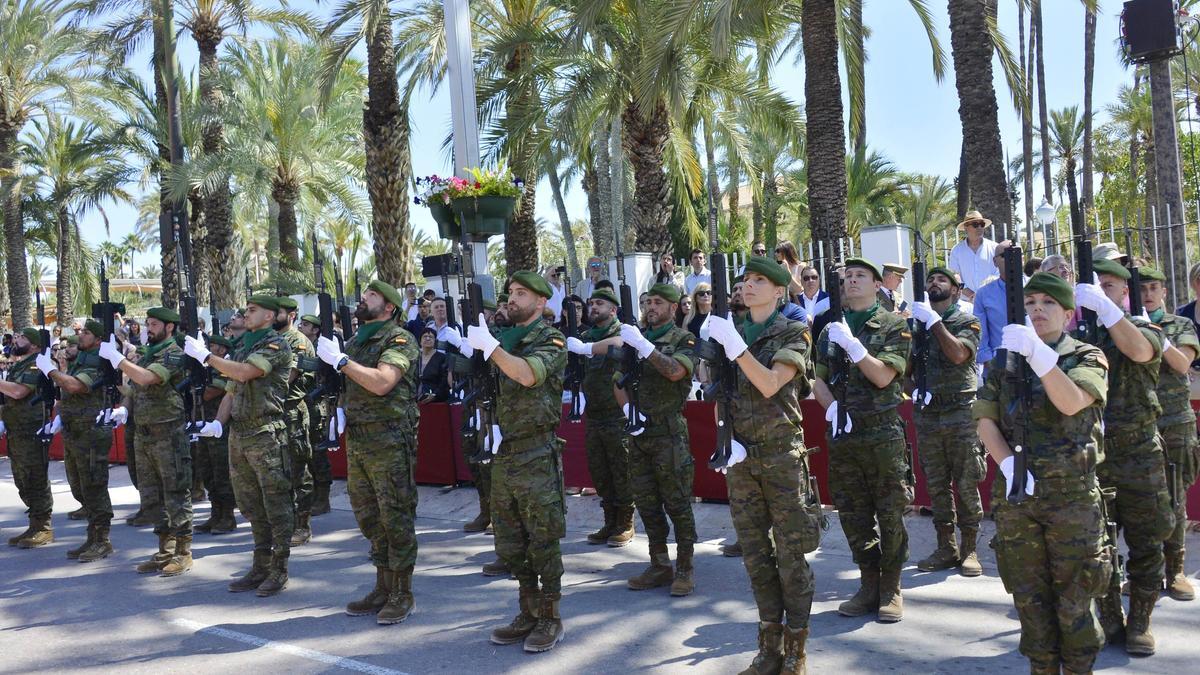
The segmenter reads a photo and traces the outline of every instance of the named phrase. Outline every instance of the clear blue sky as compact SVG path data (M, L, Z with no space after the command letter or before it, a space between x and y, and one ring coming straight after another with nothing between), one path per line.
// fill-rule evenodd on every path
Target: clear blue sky
M900 169L952 177L957 173L961 135L952 63L943 82L938 84L932 75L930 53L923 30L908 3L900 0L872 0L866 2L865 20L874 32L867 45L869 59L866 78L868 144L891 160ZM1051 109L1082 104L1083 10L1078 0L1057 0L1044 3L1044 23L1048 36L1045 54L1048 103ZM444 90L434 97L419 97L413 109L412 156L416 175L448 174L453 170L440 144L449 130L449 99ZM1102 0L1102 15L1098 22L1094 98L1098 127L1106 118L1104 107L1115 99L1119 86L1131 77L1118 60L1116 44L1119 0ZM995 82L1000 106L1001 138L1012 157L1020 154L1020 125L997 65ZM792 66L790 60L777 68L774 82L785 94L800 103L803 97L803 65ZM119 239L132 230L135 214L132 208L108 206L113 238ZM567 209L572 218L587 218L586 198L578 182L567 187ZM1015 3L1001 2L1000 26L1015 51L1017 41ZM948 58L950 46L945 0L930 1ZM558 222L548 188L543 180L537 207L537 217ZM105 239L100 216L92 215L83 222L84 237L95 244ZM308 0L294 0L291 7L327 17L332 5ZM419 207L412 210L415 226L435 236L435 228L425 209ZM181 42L184 70L195 68L195 50L187 36ZM138 266L153 262L151 254L139 255Z

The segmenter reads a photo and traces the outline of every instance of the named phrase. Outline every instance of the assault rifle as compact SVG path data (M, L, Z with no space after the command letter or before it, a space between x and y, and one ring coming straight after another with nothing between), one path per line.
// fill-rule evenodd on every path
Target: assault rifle
M180 221L176 241L176 258L181 278L185 283L181 285L181 293L179 299L180 318L176 340L182 345L185 336L198 336L200 332L197 300L195 290L195 279L189 264L191 251L186 228L186 222ZM191 358L184 358L187 375L182 383L185 407L189 416L185 431L193 442L198 442L197 431L203 426L203 395L209 381L209 371L205 365Z
M567 420L572 423L580 423L583 414L580 393L584 368L584 356L568 352L568 358L566 370L564 374L564 384L571 394L570 411ZM578 338L579 330L575 304L570 298L572 291L569 275L563 271L566 299L564 309L566 320L566 336Z
M711 470L722 470L728 464L732 454L732 445L735 433L731 407L737 385L737 366L728 358L722 345L710 337L700 348L701 356L709 364L710 382L704 387L704 399L715 401L717 425L717 444L707 464ZM712 249L709 261L711 274L712 306L712 316L730 318L729 299L729 289L725 257L720 251L717 228L717 212L711 192L709 196L708 226L709 242Z
M642 363L634 346L624 344L621 349L620 368L622 374L615 385L626 393L628 410L625 431L631 435L639 435L644 431L646 420L641 412L640 397L640 382L642 375ZM636 325L632 311L634 301L631 287L627 284L624 263L624 255L621 248L619 235L614 234L616 241L617 271L621 304L619 310L619 319L623 324Z
M1131 316L1141 316L1145 311L1142 303L1140 271L1137 265L1131 246L1130 230L1125 229L1126 257L1125 265L1130 274L1128 284L1129 312Z
M931 397L928 389L927 372L927 365L931 346L930 333L922 321L914 319L913 324L912 374L915 386L913 405L918 410L924 409ZM918 233L918 254L912 265L912 277L913 296L915 302L924 302L926 298L926 275L925 262L920 251L920 237Z
M352 326L352 314L350 308L346 305L343 286L342 277L335 261L334 268L335 287L338 305L338 320L341 325L343 343L348 343L354 333Z
M332 435L328 433L334 426L336 420L338 399L344 389L344 376L333 367L316 358L316 386L306 394L306 401L313 402L320 398L325 398L328 403L328 412L322 423L326 434L317 445L318 449L331 449L338 448L340 444L335 431ZM324 277L323 260L314 234L312 243L313 247L313 261L315 282L318 293L319 335L335 342L333 301L328 293Z
M41 432L54 420L54 407L58 392L53 380L48 376L39 373L37 388L37 392L30 405L40 403L42 411L42 424L36 435L41 442L45 461L49 462L49 449L53 438L53 434L45 434ZM40 327L39 331L40 341L43 346L39 352L49 350L51 346L51 335L45 324L45 310L41 299L39 286L35 286L35 298L37 319Z
M470 360L456 359L456 365L460 374L465 368L468 382L463 402L463 421L461 432L466 447L475 447L476 451L469 460L473 463L484 464L491 462L492 448L495 443L493 426L498 424L496 410L499 385L497 372L486 360L481 350L472 350ZM464 323L471 324L484 312L482 288L475 279L471 249L467 242L467 249L462 257L464 274L468 280L466 287L466 301L464 309ZM468 242L464 230L462 241Z
M847 382L851 366L848 355L832 340L827 340L827 354L830 364L830 378L828 384L832 397L839 405L833 428L833 436L848 432L848 413L845 408ZM841 295L841 279L837 272L837 263L840 256L840 241L838 246L830 245L829 257L826 261L825 282L832 322L843 321L843 307Z
M109 281L106 274L106 265L102 259L100 269L100 302L92 305L92 316L101 322L103 335L98 337L102 340L107 340L109 336L115 334L115 313L124 314L126 310L124 304L111 303ZM110 410L120 405L121 397L119 389L121 382L120 372L106 359L100 359L101 382L104 392L104 408ZM100 415L95 425L113 428L114 424L108 421L106 415Z
M1020 504L1026 498L1027 472L1027 427L1032 408L1033 386L1033 374L1024 357L1017 353L1004 350L1005 367L1004 386L1009 390L1007 413L1011 429L1010 444L1014 454L1013 483L1008 486L1007 501L1012 504ZM1002 276L1005 285L1006 321L1008 325L1024 325L1026 318L1024 307L1022 250L1015 244L1004 250Z
M1076 244L1076 283L1094 283L1093 248L1085 233ZM1084 308L1082 312L1082 318L1075 330L1075 337L1081 341L1094 345L1097 341L1097 316L1094 310Z

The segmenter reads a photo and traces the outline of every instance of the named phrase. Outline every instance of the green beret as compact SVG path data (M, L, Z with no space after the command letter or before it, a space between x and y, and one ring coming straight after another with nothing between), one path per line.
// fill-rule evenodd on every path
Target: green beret
M68 345L78 345L79 341L78 335L69 335L64 338Z
M172 323L178 325L180 321L180 316L177 311L163 307L155 307L147 310L147 317L156 319L165 323Z
M500 293L497 297L497 303L507 303L509 299L509 294L505 292L506 293Z
M792 279L790 272L784 266L769 258L758 256L751 256L745 264L744 275L752 272L764 276L776 286L786 287L791 283Z
M593 291L588 300L600 299L611 303L614 305L619 306L620 303L618 298L614 291L608 288L601 288Z
M1165 284L1166 278L1163 272L1154 267L1147 266L1138 267L1141 282L1154 281L1158 281Z
M32 327L26 327L20 333L31 343L40 347L45 348L46 346L42 341L42 337L39 329Z
M1046 294L1050 296L1065 309L1075 310L1074 288L1064 280L1056 275L1045 272L1037 272L1028 279L1023 290L1025 296L1037 292Z
M280 298L276 296L265 294L256 294L247 298L247 304L252 304L264 309L274 312L280 310Z
M1093 269L1096 274L1106 274L1118 277L1125 280L1129 280L1131 276L1127 268L1114 260L1108 259L1097 259L1093 261Z
M315 326L320 327L320 318L317 316L308 314L302 316L301 319L302 322L307 322Z
M497 308L497 304L495 301L488 299L483 299L483 305L484 309L489 310L495 311Z
M209 344L215 344L220 345L228 349L232 349L233 345L232 341L220 335L209 335L208 340Z
M856 257L847 259L844 264L844 268L859 267L871 271L877 281L882 281L882 273L879 267L873 263L865 259Z
M367 287L367 290L372 290L383 296L387 302L392 304L398 308L403 307L403 298L401 293L392 286L381 280L377 279L370 282Z
M84 329L90 332L95 336L103 340L108 337L104 332L103 326L101 322L95 319L87 319L84 324Z
M512 275L511 282L517 283L535 293L549 299L552 295L552 291L548 282L542 276L530 271L519 271Z
M954 272L944 266L935 266L929 270L926 276L926 282L933 274L941 274L947 277L955 287L961 287Z
M679 288L673 284L663 283L659 283L654 285L648 290L648 294L660 297L671 303L678 303L681 295Z
M281 309L289 311L295 311L298 306L296 300L288 296L279 296L277 299L280 310Z

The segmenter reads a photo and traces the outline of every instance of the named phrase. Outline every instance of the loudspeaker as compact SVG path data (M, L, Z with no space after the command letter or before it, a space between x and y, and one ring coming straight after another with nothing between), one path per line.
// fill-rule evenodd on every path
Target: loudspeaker
M426 256L422 256L422 275L427 279L444 276L454 276L458 274L459 270L455 256L450 253Z
M1179 52L1179 36L1176 21L1177 9L1175 0L1130 0L1125 2L1122 14L1122 38L1129 58L1136 62L1146 62L1170 57Z

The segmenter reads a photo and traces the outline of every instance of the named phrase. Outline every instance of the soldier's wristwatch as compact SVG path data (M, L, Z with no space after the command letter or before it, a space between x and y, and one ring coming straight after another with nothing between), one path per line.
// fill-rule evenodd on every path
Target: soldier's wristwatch
M340 373L341 370L346 366L350 359L347 355L343 355L341 359L337 363L335 370Z

